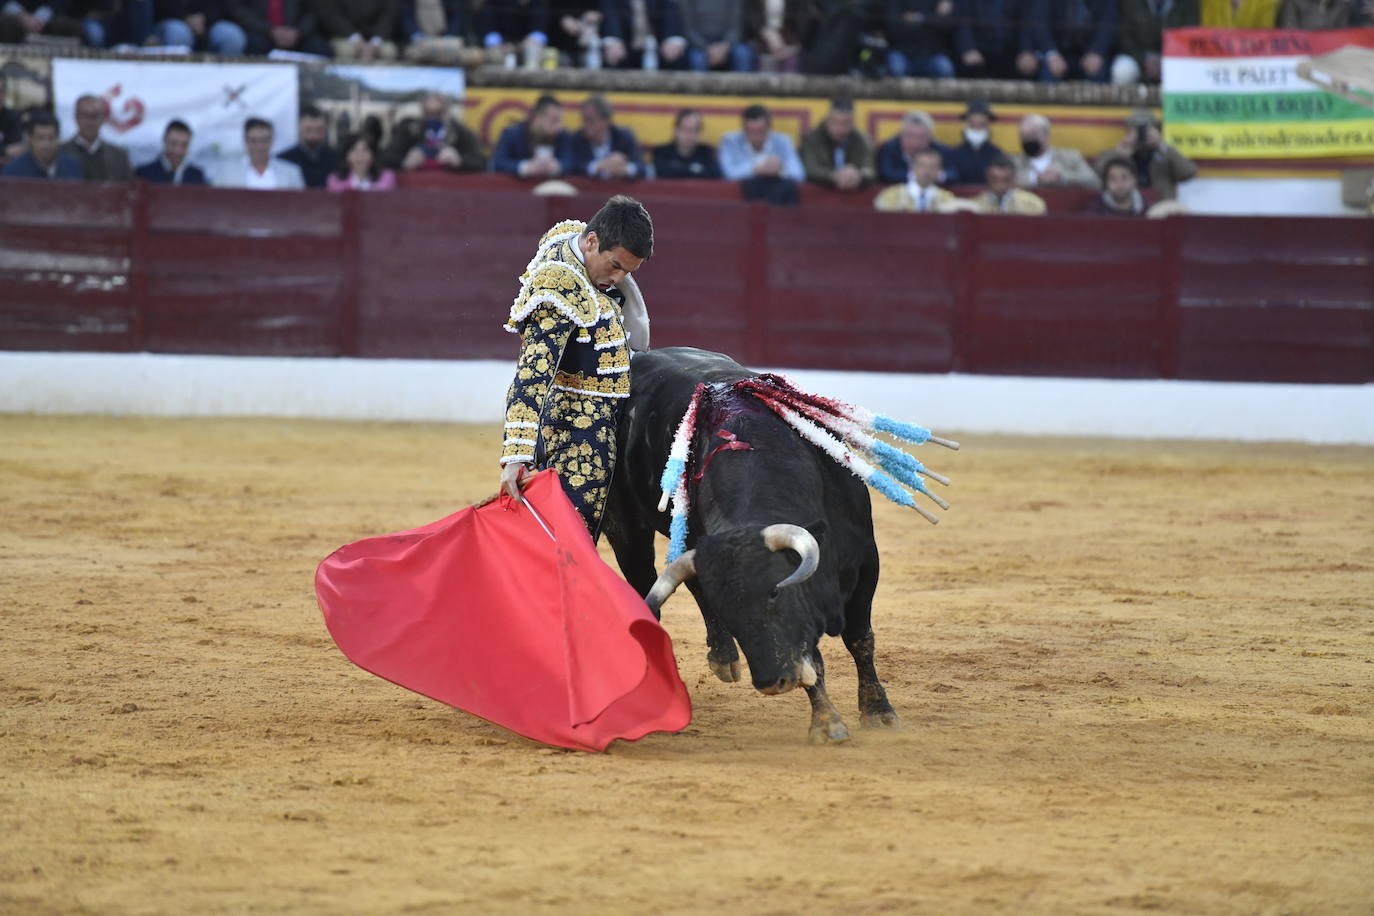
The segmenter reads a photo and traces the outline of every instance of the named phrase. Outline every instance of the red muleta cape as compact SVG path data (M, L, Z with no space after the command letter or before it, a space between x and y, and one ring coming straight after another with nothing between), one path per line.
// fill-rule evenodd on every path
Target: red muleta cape
M638 594L600 558L582 520L564 493L553 470L532 477L524 495L550 529L548 533L528 507L502 500L470 508L411 531L358 541L340 548L319 564L315 581L317 597L329 631L344 655L362 668L403 687L464 710L530 738L566 748L601 751L615 739L634 740L655 731L679 731L691 721L690 699L676 668L671 641Z

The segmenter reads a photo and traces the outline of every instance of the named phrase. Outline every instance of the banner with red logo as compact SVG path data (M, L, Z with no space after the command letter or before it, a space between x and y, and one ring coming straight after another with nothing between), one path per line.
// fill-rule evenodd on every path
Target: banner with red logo
M294 63L236 64L69 59L60 57L52 63L53 98L64 141L76 133L74 110L77 98L88 94L105 98L109 111L100 139L127 148L135 166L152 160L161 152L163 131L170 120L184 120L193 130L190 160L212 170L220 159L243 155L243 124L248 117L260 117L274 124L274 151L281 151L297 143L298 77Z

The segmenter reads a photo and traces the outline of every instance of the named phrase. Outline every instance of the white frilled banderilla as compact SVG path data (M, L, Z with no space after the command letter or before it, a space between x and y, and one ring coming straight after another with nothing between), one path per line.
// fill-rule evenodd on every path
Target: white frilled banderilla
M919 446L927 442L958 450L959 443L933 435L929 429L872 412L864 408L798 390L778 374L765 374L729 384L698 385L676 432L660 482L662 494L658 509L665 512L671 503L669 563L685 552L689 513L687 481L697 417L703 400L731 391L750 395L783 419L803 437L893 502L913 509L933 524L939 517L915 501L918 494L927 497L941 509L948 509L950 504L927 488L925 477L949 487L950 479L925 467L916 457L875 437L880 432Z

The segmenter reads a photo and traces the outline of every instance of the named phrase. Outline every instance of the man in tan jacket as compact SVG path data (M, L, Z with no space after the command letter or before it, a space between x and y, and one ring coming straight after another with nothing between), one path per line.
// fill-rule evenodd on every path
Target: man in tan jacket
M1098 188L1099 177L1080 152L1073 149L1052 147L1050 143L1051 125L1048 119L1038 114L1029 114L1020 122L1019 129L1022 152L1011 157L1016 167L1016 184L1020 187L1069 187Z
M889 186L877 195L874 204L876 210L884 212L940 212L943 206L955 196L948 190L938 187L937 182L941 168L941 157L939 152L931 147L919 151L914 155L907 183Z
M988 189L977 196L975 200L980 212L990 214L1043 215L1047 208L1042 198L1028 191L1014 187L1015 165L1008 157L998 157L986 167L985 178Z

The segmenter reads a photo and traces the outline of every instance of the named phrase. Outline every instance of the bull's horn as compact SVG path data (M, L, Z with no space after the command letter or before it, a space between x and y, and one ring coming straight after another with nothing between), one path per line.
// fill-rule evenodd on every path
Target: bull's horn
M779 590L806 580L816 571L819 563L820 548L814 536L803 527L790 524L773 524L761 530L765 544L770 551L790 549L798 553L801 558L800 564L792 574L777 584Z
M660 575L644 600L651 610L656 614L667 599L685 580L696 576L695 563L695 550L690 550L683 554L667 566Z

